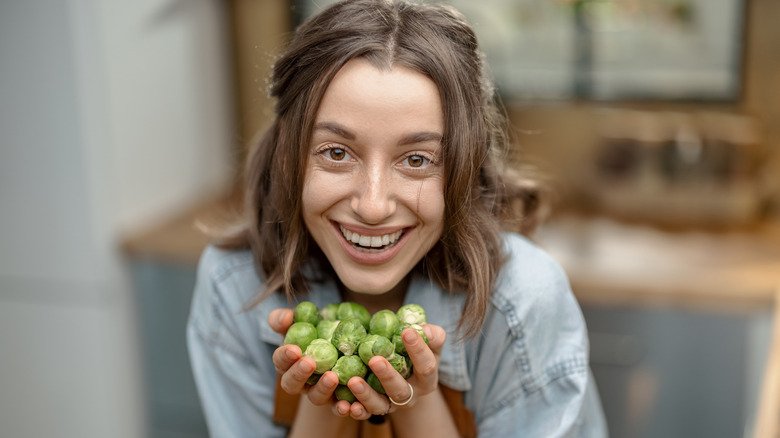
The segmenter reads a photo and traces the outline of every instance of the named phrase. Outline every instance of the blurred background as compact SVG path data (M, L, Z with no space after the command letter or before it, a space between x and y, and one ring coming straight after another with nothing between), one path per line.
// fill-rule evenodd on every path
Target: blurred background
M552 192L551 218L533 237L566 267L589 326L593 369L613 437L775 437L780 427L780 330L774 325L780 302L780 21L778 0L484 0L480 2L452 1L470 18L478 33L519 146L506 158L513 164L532 163ZM248 145L269 120L271 104L266 95L268 69L298 22L330 2L324 0L0 0L0 437L207 437L188 362L184 336L197 259L207 241L194 227L195 219L224 217L236 208L236 179Z

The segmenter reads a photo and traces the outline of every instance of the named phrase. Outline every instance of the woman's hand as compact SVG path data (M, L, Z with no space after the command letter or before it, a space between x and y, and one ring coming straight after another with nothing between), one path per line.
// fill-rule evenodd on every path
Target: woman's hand
M306 392L308 399L314 404L319 406L329 403L338 384L338 378L334 372L330 371L325 372L317 383L307 388L306 383L309 378L314 372L316 365L313 359L303 356L301 349L296 345L289 344L278 347L273 354L273 362L277 371L281 376L281 385L283 390L290 394L295 394ZM293 322L293 310L284 308L272 310L269 316L268 321L271 328L280 334L284 335Z
M396 371L385 358L378 356L373 357L369 362L369 367L379 379L387 395L383 395L375 391L362 378L354 377L347 383L350 389L359 401L351 404L345 401L340 401L335 404L334 413L343 416L348 415L357 420L367 419L372 415L384 415L399 409L413 406L417 398L428 394L438 389L438 365L440 353L447 333L439 326L432 324L426 324L422 326L429 341L428 345L414 329L406 329L402 334L402 338L413 365L413 376L407 380ZM402 407L390 401L390 398L399 403L410 402Z
M415 329L405 329L401 336L413 365L413 375L408 380L398 373L384 357L376 356L369 361L369 366L379 379L387 395L383 395L373 390L364 379L355 376L349 380L348 386L358 400L352 403L340 399L332 405L332 410L335 415L362 420L368 419L372 415L383 415L393 412L401 407L389 400L404 404L403 408L412 407L417 399L438 389L438 365L440 353L446 337L446 332L439 326L432 324L424 324L423 329L429 341L427 345ZM281 385L283 390L291 394L306 393L308 398L314 405L321 406L332 401L334 392L338 384L338 378L332 370L324 373L317 383L307 388L306 382L313 373L316 365L313 359L303 356L299 347L295 345L282 345L273 352L273 361L277 372L281 374ZM281 308L271 311L268 320L271 329L284 335L293 322L293 313L291 309Z

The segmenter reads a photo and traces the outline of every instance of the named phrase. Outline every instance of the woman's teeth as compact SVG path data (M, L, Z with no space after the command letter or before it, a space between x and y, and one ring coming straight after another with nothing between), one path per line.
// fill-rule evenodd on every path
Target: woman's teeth
M368 248L379 248L393 244L399 239L402 233L402 229L393 233L377 236L367 236L352 232L340 225L340 230L346 240L360 246Z

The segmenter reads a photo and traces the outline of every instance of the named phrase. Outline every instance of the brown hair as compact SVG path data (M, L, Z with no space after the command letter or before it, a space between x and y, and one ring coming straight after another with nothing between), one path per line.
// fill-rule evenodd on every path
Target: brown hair
M443 148L445 223L442 238L421 261L420 268L447 291L466 293L465 310L458 324L465 336L475 335L482 325L496 277L503 260L501 228L527 232L536 224L539 203L538 188L531 182L509 174L499 166L507 143L505 119L495 102L494 89L487 77L475 34L462 15L451 7L412 4L404 1L374 0L351 0L334 4L300 26L287 49L274 65L270 93L276 98L275 121L249 155L245 172L245 216L240 230L216 242L222 247L251 247L258 267L266 277L266 289L253 304L275 291L284 291L288 297L307 290L307 279L301 270L307 260L321 256L319 249L310 238L302 219L301 197L311 132L321 98L333 77L348 60L361 57L383 70L399 64L428 76L438 87L445 114Z

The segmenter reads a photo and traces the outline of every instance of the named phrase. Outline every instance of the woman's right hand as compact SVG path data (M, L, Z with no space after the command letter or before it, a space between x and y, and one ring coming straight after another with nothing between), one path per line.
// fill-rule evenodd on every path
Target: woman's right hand
M281 376L281 386L284 391L290 394L297 394L305 392L309 400L315 405L320 406L332 402L334 392L339 383L337 375L332 371L325 372L316 384L307 387L306 382L314 372L316 365L313 359L303 356L301 349L296 345L290 344L278 347L273 354L273 362L277 371ZM272 310L268 318L269 325L275 331L284 335L293 323L293 310L285 308L281 308Z

